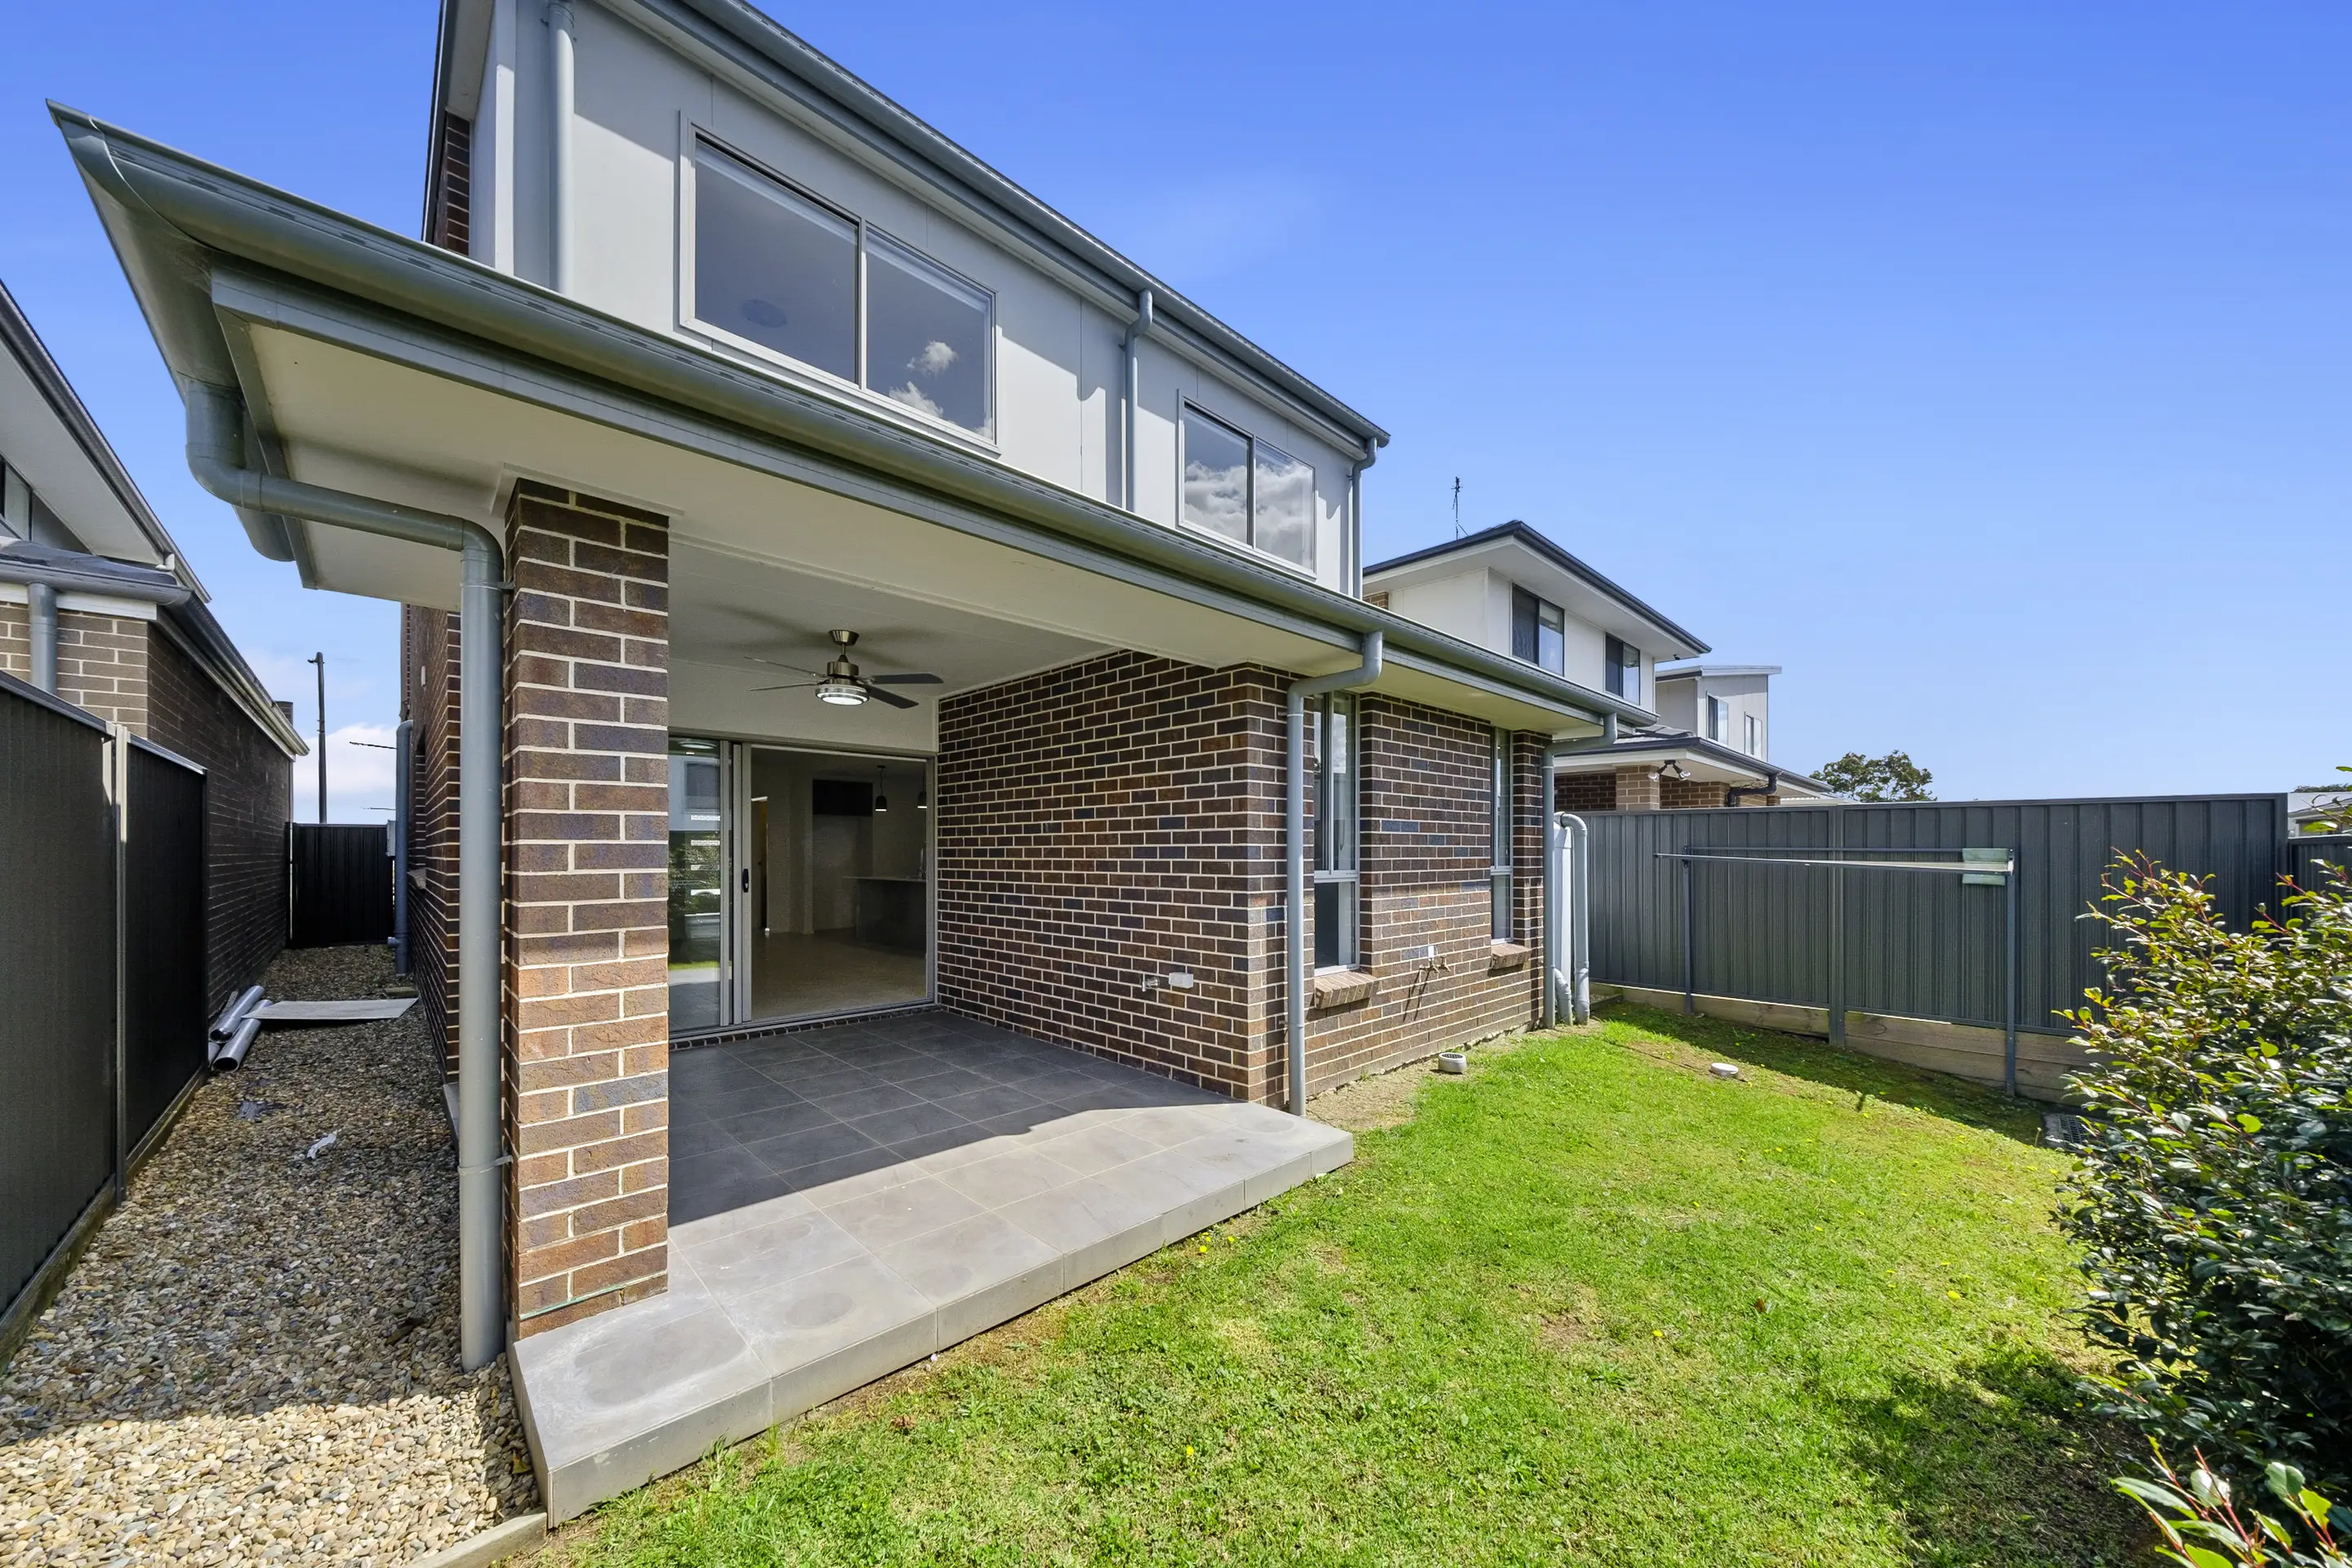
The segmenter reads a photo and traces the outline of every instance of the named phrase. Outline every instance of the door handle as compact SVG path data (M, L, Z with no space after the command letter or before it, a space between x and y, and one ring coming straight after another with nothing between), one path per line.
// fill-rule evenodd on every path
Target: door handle
M741 873L741 890L748 892L751 887L751 873L750 868L745 868Z

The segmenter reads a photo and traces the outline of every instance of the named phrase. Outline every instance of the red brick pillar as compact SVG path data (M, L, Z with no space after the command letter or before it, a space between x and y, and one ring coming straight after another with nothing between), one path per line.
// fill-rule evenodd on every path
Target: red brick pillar
M505 1008L510 1141L516 1157L510 1247L518 1334L529 1335L667 1289L667 622L666 520L615 503L523 480L507 521L512 599L507 658L509 888Z

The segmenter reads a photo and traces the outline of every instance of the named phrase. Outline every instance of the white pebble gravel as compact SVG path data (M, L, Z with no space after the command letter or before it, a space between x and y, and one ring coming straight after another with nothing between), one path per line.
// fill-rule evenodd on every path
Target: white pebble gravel
M420 1007L401 1020L307 1030L265 1029L243 1070L205 1083L0 1377L0 1561L11 1564L404 1563L538 1504L504 1361L472 1375L457 1370L455 1160L436 1052ZM375 996L394 977L382 948L291 951L271 970L271 998Z

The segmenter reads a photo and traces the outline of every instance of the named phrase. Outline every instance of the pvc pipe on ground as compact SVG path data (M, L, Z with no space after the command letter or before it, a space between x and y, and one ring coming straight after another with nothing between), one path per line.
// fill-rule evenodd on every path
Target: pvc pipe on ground
M257 1017L247 1016L237 1026L234 1034L220 1047L213 1059L212 1066L216 1072L235 1071L240 1067L260 1028L261 1021Z
M225 1040L232 1036L242 1019L263 997L263 986L255 984L235 997L212 1026L209 1037L215 1041Z

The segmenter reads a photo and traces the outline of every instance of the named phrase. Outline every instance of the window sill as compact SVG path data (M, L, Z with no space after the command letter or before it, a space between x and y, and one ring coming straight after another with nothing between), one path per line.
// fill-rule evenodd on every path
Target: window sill
M1256 563L1271 566L1310 582L1320 583L1314 567L1302 565L1224 535L1179 520L1175 525L1181 532ZM1129 515L1142 516L1139 512Z
M1310 979L1309 1006L1314 1010L1354 1005L1367 1001L1377 994L1378 981L1370 972L1359 969L1338 968L1318 971Z
M1528 945L1494 939L1489 945L1489 972L1505 972L1524 967L1532 956L1533 949Z

